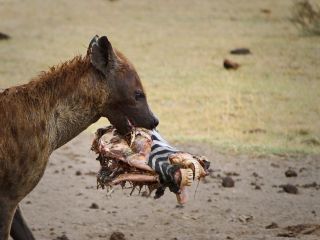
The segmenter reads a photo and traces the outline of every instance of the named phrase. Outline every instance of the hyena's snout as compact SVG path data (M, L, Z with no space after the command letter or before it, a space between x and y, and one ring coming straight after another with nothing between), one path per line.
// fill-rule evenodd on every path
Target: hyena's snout
M145 109L145 111L139 111L136 109L126 108L124 107L120 110L118 109L110 111L110 109L107 113L106 116L112 125L122 134L126 134L132 130L132 127L139 127L148 129L152 130L158 126L159 122L158 118L148 109Z
M155 128L159 125L159 121L158 119L151 110L147 104L147 107L144 108L144 112L143 110L138 113L139 114L134 114L132 120L134 126L137 127L141 127L146 128L151 130Z
M152 129L156 128L159 124L159 121L157 117L151 112L152 117L151 124L151 129Z
M136 127L140 127L152 130L158 126L159 122L158 118L154 115L152 111L148 109L147 111L138 112L135 114L128 114L127 116L132 126Z

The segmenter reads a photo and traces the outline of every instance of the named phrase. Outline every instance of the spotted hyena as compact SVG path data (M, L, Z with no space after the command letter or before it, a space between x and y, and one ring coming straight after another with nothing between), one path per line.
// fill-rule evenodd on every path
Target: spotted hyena
M22 217L18 204L37 184L42 177L49 158L52 152L72 139L101 117L107 117L112 124L123 134L127 133L132 125L152 129L158 125L158 121L149 108L144 90L138 75L133 66L123 54L113 48L106 36L101 37L95 36L90 43L86 56L79 56L56 67L52 67L48 72L43 73L27 84L6 89L0 93L0 240L8 240L11 224L13 219L11 234L14 239L34 239Z

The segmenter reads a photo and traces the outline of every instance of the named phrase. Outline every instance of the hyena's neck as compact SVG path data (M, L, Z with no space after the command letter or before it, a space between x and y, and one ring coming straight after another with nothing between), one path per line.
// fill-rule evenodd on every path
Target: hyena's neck
M100 118L101 107L107 98L107 94L102 91L101 83L101 79L98 79L88 59L86 58L77 57L72 60L63 64L56 68L52 68L49 73L44 73L37 82L38 84L37 89L41 89L44 94L43 96L43 100L48 109L46 109L44 114L48 114L47 125L47 131L49 142L51 146L51 151L63 145L78 135L89 126Z
M50 126L49 141L51 145L51 149L54 150L60 147L75 137L100 118L99 114L95 107L87 102L90 98L83 101L75 94L73 97L65 99L58 101L54 108L51 111L51 118L49 121Z

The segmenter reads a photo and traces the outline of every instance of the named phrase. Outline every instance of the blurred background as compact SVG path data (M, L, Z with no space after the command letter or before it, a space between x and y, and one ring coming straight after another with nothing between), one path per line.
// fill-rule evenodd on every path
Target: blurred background
M75 1L57 0L0 0L0 32L8 34L10 39L0 41L0 89L28 82L40 72L72 58L76 55L84 55L90 40L95 34L108 36L114 47L123 52L134 64L142 80L147 92L150 105L160 120L159 131L172 142L207 143L218 151L239 153L243 152L261 155L270 153L277 154L320 153L320 70L319 66L320 48L319 33L320 25L319 14L309 12L301 17L296 4L307 1L277 0L227 0L223 1L203 0L199 1L185 0L181 1L171 0L161 1L133 0L79 0ZM237 48L248 48L251 53L244 55L234 55L229 52ZM240 66L236 69L225 69L222 62L226 59ZM88 129L91 133L99 126L106 125L107 121L103 120ZM314 12L319 1L308 1ZM307 5L302 11L310 10Z

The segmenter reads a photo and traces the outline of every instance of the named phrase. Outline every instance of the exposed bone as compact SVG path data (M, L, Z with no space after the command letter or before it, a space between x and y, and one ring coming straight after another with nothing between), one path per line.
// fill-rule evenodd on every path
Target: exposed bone
M149 183L155 183L159 181L158 176L151 176L140 174L122 174L118 176L113 180L110 182L115 185L121 183L119 182L128 181L132 182Z
M113 186L120 185L125 188L126 182L130 182L131 194L138 188L139 194L143 186L147 186L150 195L155 189L164 188L160 183L159 176L147 163L152 144L151 133L148 129L136 128L132 131L130 136L120 136L113 127L108 127L104 129L98 129L97 133L92 145L92 150L99 154L98 159L102 167L97 175L97 187L106 188L109 194L113 191ZM202 178L207 175L205 163L207 159L182 152L178 152L170 156L168 160L173 164L179 164L181 177L180 192L177 196L178 203L184 204L187 200L187 190L184 186L190 186L194 180Z
M190 169L182 169L180 170L181 174L181 184L179 185L184 186L191 186L193 179L193 171Z
M180 193L176 194L176 197L179 204L185 204L188 200L188 193L186 188L184 187L182 187L180 191Z

